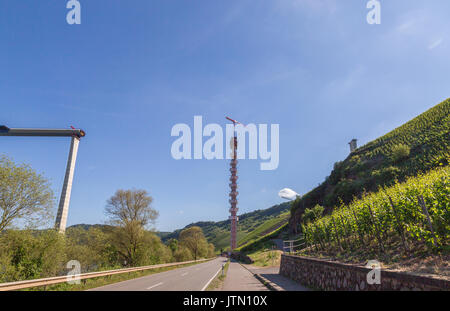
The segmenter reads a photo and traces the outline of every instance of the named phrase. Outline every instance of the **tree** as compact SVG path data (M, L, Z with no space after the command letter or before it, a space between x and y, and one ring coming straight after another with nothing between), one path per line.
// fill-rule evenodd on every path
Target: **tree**
M6 282L48 277L52 276L56 276L58 272L63 271L64 265L66 261L64 236L60 234L55 230L44 230L40 231L24 230L6 230L0 236L0 282Z
M109 216L111 223L115 225L124 226L131 223L138 225L144 228L150 224L154 224L159 214L156 210L151 207L153 199L145 190L117 190L115 194L107 201L107 205L105 209L107 216Z
M207 255L208 249L208 244L204 235L201 228L197 226L192 226L192 227L185 229L180 233L179 240L180 244L188 248L192 253L195 261L198 258Z
M138 257L139 261L139 265L146 265L166 263L172 261L173 257L171 250L163 243L162 243L160 238L152 232L146 231L144 233L144 239L142 245L139 249Z
M111 224L117 226L113 229L111 242L115 245L118 252L124 261L123 264L131 266L136 265L140 260L141 249L145 240L145 228L154 223L159 213L151 207L152 199L145 190L118 190L107 202L105 213L109 218Z
M172 238L172 239L169 240L167 244L169 248L172 252L173 254L177 251L178 247L178 240Z
M303 219L305 223L312 222L313 222L321 217L324 211L324 207L318 204L313 208L306 208L305 211L303 215Z
M27 165L16 166L14 162L5 156L0 156L0 232L10 227L17 222L22 223L29 227L37 227L47 223L52 217L54 202L54 197L47 179L35 172L32 168Z
M207 257L212 258L210 257L214 257L215 253L215 248L214 244L210 243L209 242L208 247Z
M79 227L69 227L65 234L66 240L66 255L69 260L75 260L80 261L82 272L97 271L101 269L113 267L118 265L117 253L109 241L107 233L99 228L93 227L86 229Z
M174 258L176 262L182 262L192 260L193 256L190 250L186 247L182 245L180 245L177 249L174 254Z

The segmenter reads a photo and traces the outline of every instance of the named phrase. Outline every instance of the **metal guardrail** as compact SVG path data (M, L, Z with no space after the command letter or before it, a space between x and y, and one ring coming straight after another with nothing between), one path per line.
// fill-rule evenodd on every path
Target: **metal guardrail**
M306 245L303 235L298 239L294 240L289 240L283 241L283 251L285 254L288 253L290 254L300 250L301 249Z
M213 259L209 258L207 259L195 260L183 262L178 262L174 263L153 265L147 266L128 268L95 272L71 275L67 275L47 278L28 280L12 282L4 283L0 283L0 291L8 291L50 285L72 281L76 278L76 279L80 280L92 278L108 276L118 274L140 271L161 268L174 266L206 261Z

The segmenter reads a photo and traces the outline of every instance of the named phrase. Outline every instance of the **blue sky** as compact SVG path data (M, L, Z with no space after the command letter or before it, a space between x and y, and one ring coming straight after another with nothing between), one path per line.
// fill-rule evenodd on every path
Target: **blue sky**
M66 20L66 1L41 0L37 1L0 0L0 123L13 127L41 127L66 128L72 125L85 129L87 135L80 144L68 220L68 224L105 222L104 203L118 188L145 188L154 198L154 206L160 213L156 228L163 231L173 230L198 220L222 220L228 218L228 162L224 160L173 160L170 151L174 138L170 136L172 126L178 123L192 124L194 115L202 115L204 123L225 123L224 115L229 115L244 123L278 123L280 127L280 164L276 171L259 171L259 160L241 160L239 167L239 214L283 202L276 193L286 186L302 194L317 186L330 172L334 163L348 156L348 142L355 136L363 144L391 130L450 96L449 72L450 36L450 1L381 0L382 12L381 25L366 24L366 0L194 1L150 0L80 0L82 11L82 25L67 25ZM18 162L28 163L51 180L55 196L59 199L70 141L63 138L5 138L0 139L0 150Z

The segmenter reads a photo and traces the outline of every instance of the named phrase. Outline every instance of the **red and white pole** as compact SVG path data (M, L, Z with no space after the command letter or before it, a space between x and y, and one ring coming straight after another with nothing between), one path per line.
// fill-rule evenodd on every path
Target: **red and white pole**
M232 159L230 163L230 170L231 174L230 181L231 181L230 186L230 199L229 201L231 205L230 211L230 215L229 219L231 220L231 239L230 248L231 246L230 252L237 248L237 226L238 218L237 214L238 210L237 205L237 194L238 196L237 187L237 178L238 180L237 171L237 140L236 131L234 131L234 134L232 147L233 155ZM238 122L227 117L227 119L232 121L234 126L238 123Z

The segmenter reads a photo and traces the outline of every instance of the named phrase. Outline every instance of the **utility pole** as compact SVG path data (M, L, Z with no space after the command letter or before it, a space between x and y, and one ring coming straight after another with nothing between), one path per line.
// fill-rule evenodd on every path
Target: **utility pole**
M85 137L85 133L83 130L74 128L70 129L34 129L12 128L2 125L0 128L0 136L30 136L53 137L71 137L71 144L67 163L66 172L60 198L55 224L55 228L61 233L65 232L71 192L75 166L79 142L81 137Z
M238 218L237 214L238 210L237 205L237 194L238 196L237 187L237 178L238 180L237 171L237 138L235 128L236 124L241 124L238 122L228 117L225 118L232 122L233 122L234 129L233 133L234 133L233 137L230 143L232 151L232 158L230 164L230 170L231 174L230 181L231 181L230 186L230 192L229 194L230 198L229 203L232 205L229 211L231 215L230 215L229 219L231 220L231 239L230 248L231 246L230 253L237 247L237 226Z

